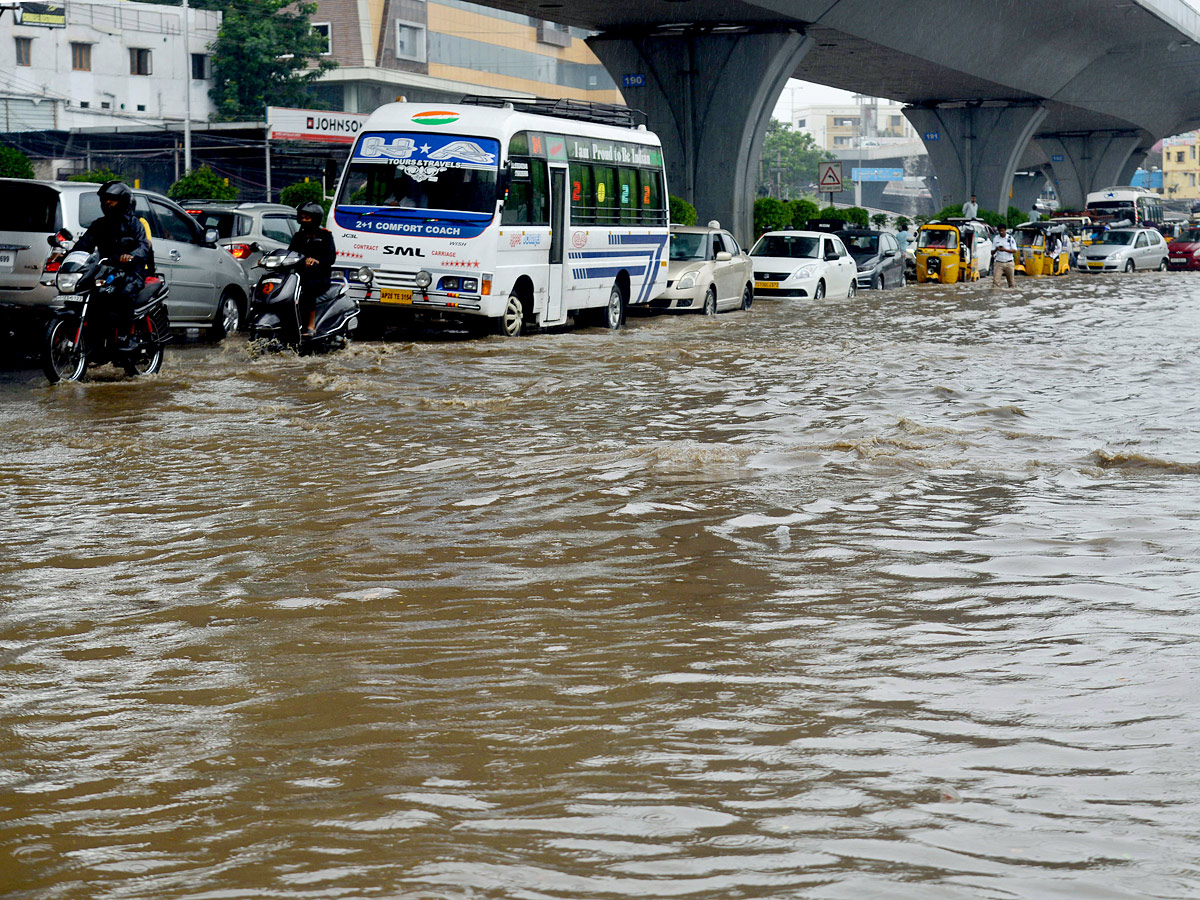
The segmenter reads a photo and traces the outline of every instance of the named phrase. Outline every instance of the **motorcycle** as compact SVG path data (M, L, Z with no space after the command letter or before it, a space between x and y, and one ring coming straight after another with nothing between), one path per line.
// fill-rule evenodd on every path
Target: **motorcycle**
M70 250L71 235L65 229L47 239L57 257L56 266L47 266L44 283L56 286L65 303L54 311L47 327L42 352L43 371L51 383L81 380L89 368L110 363L121 366L129 376L154 374L161 369L165 344L171 340L169 316L166 306L170 288L159 275L149 275L134 301L134 333L127 345L122 345L123 318L114 313L116 302L125 302L120 296L126 272L116 263L91 252Z
M359 302L349 294L347 281L334 281L328 290L317 299L315 324L311 335L304 332L300 318L301 281L299 271L305 259L300 253L285 249L278 249L261 257L256 266L265 269L253 292L248 318L248 339L273 350L294 349L302 355L331 351L345 346L358 323ZM364 268L359 277L370 279L369 271Z

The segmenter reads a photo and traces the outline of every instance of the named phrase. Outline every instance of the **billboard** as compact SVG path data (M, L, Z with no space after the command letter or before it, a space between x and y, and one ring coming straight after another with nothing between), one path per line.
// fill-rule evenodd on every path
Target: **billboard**
M66 27L66 4L47 2L21 2L14 11L17 23L26 26L57 27Z
M365 114L273 107L266 107L267 134L268 140L299 141L345 144L353 144L369 115Z

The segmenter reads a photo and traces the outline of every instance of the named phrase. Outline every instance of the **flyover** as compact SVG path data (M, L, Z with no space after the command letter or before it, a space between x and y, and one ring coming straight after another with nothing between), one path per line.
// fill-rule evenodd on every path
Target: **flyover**
M774 105L790 77L899 101L930 153L943 203L960 202L975 192L983 208L1007 208L1015 170L1045 168L1066 207L1080 207L1087 191L1127 181L1157 139L1200 126L1200 14L1184 0L958 0L474 0L482 4L592 30L591 47L621 87L626 75L643 75L644 86L623 88L628 105L644 110L665 145L671 191L694 202L702 218L720 218L748 238L752 227L752 203L762 142Z

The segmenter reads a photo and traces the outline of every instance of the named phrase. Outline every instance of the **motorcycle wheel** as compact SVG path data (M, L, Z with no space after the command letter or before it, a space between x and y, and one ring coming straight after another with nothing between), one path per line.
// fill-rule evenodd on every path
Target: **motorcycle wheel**
M132 376L149 375L157 373L161 368L164 354L162 344L157 340L152 321L146 321L144 325L140 325L138 329L139 347L127 356L123 363L123 367L127 375Z
M43 371L51 384L61 381L77 381L83 377L87 367L87 352L82 341L77 347L74 343L74 338L78 328L78 320L71 318L59 318L52 321L48 327L42 355Z

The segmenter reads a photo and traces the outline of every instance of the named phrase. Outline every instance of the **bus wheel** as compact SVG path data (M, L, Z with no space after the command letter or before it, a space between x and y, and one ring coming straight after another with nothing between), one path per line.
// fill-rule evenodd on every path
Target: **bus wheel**
M603 325L610 330L619 330L625 322L625 306L624 297L619 285L614 284L611 290L608 303L604 310Z
M512 293L508 299L502 316L497 319L495 325L497 334L507 337L517 337L522 333L524 324L524 307L520 298Z

